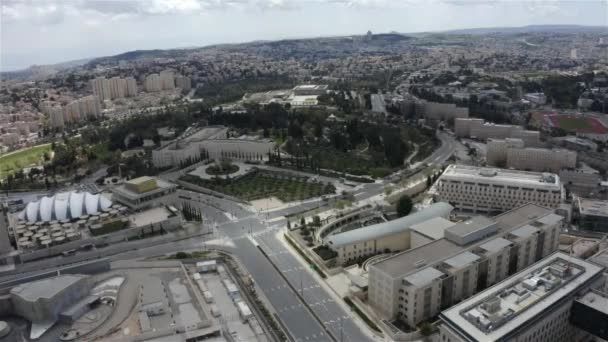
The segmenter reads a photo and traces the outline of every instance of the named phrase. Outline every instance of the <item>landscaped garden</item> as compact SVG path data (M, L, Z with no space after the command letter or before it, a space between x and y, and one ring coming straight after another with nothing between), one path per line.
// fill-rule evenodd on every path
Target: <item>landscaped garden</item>
M240 169L239 168L238 166L230 163L220 163L209 166L204 170L207 174L216 176L223 175L228 175L236 172Z
M319 182L314 180L311 181L308 177L297 176L286 173L271 172L267 171L255 170L246 175L236 179L225 179L215 178L211 180L205 180L193 175L184 175L180 180L187 182L249 201L274 196L284 202L289 202L297 200L302 200L327 194L331 194L335 193L335 188L332 184Z

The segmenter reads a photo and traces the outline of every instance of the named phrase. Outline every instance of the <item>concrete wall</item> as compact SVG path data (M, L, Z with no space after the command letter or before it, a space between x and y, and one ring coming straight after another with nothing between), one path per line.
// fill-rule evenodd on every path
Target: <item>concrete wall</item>
M110 260L106 258L103 258L92 261L83 262L59 268L58 270L46 271L46 269L34 274L5 281L0 284L0 294L8 294L8 291L13 287L17 285L38 280L56 276L58 271L62 274L88 274L90 275L110 271ZM24 271L21 267L20 271Z
M395 234L389 235L375 239L371 239L368 241L363 241L348 245L336 248L336 252L338 253L337 262L340 266L350 260L355 260L362 256L371 256L378 253L384 253L384 249L388 249L392 252L405 250L410 248L410 231L405 231Z

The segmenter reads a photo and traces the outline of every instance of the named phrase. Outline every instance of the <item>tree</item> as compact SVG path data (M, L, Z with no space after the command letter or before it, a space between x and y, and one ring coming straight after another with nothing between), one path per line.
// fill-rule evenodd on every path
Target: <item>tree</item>
M421 324L419 328L420 328L420 333L424 336L430 336L434 331L434 326L427 322L425 322Z
M313 218L313 226L316 227L320 227L321 225L321 220L319 216L317 215L316 214Z
M407 215L411 212L413 205L411 198L407 195L402 195L404 196L400 197L397 203L396 208L396 210L399 218Z

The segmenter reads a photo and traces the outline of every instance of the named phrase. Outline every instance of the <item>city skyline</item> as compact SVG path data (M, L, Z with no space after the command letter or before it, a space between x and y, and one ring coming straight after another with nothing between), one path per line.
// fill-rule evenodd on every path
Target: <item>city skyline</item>
M216 1L194 0L169 1L165 0L140 1L22 1L6 0L0 8L2 46L0 57L0 71L20 70L31 65L45 65L74 60L112 55L132 50L195 47L225 43L238 43L259 40L269 40L362 34L369 30L373 32L424 32L474 28L564 24L575 25L604 26L608 21L608 3L604 1L458 1L438 0L423 2L411 0L394 2L379 0L322 1L270 0Z

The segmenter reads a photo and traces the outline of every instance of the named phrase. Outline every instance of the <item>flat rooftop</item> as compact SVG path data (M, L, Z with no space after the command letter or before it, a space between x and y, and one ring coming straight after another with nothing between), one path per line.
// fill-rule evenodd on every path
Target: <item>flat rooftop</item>
M394 276L404 276L413 271L434 263L438 260L446 258L457 253L462 250L462 247L444 238L443 238L419 247L396 254L373 265L376 268Z
M431 267L428 267L423 269L404 278L404 280L412 285L417 287L421 287L425 286L429 284L434 280L443 277L445 274L435 268Z
M510 241L503 238L495 238L479 246L479 248L486 252L491 253L499 251L508 246L514 244Z
M140 192L134 191L128 188L128 185L124 184L119 185L113 188L112 192L120 194L120 195L128 198L135 199L141 197L148 196L152 194L164 191L168 189L177 187L177 185L166 181L159 178L153 178L156 182L156 187L153 189L144 192Z
M130 221L137 227L141 227L161 222L163 222L173 215L173 213L163 206L157 207L147 210L136 213L129 217Z
M470 234L496 224L495 220L482 216L475 216L465 221L458 223L451 227L446 229L451 233L457 236L462 237L466 236Z
M538 189L551 190L560 190L561 188L558 175L550 173L545 173L521 171L495 168L487 168L464 165L452 164L445 170L440 179L451 181L491 184L507 186L530 187Z
M469 265L476 261L480 259L480 257L472 252L467 251L450 258L446 259L443 263L451 268L455 269L459 269Z
M593 200L589 199L579 198L577 202L581 215L599 216L608 217L608 201Z
M425 221L418 224L415 224L410 227L411 230L416 232L431 239L436 240L440 239L444 237L444 231L447 229L457 224L442 217L436 217Z
M563 220L563 217L553 214L553 210L534 204L528 204L504 213L494 217L493 218L497 225L499 231L503 232L531 221L533 225L537 222L541 223L547 216L551 216L550 221L557 219Z
M434 265L438 262L467 250L473 252L477 246L484 246L490 249L497 248L501 245L511 244L511 242L501 237L507 233L520 227L525 224L533 224L539 219L553 212L549 209L532 204L528 204L497 216L492 217L499 230L490 236L470 245L465 246L461 246L445 238L433 241L425 245L416 248L403 251L372 265L372 266L392 277L403 277L415 270Z
M590 280L602 275L602 268L593 264L570 256L561 252L557 252L505 280L454 306L442 312L440 318L448 326L462 335L466 336L467 340L484 341L509 340L513 333L539 315L542 315L561 299L574 294L588 284Z
M10 290L11 294L18 296L25 300L32 302L42 299L49 299L60 293L67 288L88 277L85 275L75 275L69 274L26 283L15 287Z
M583 296L577 299L577 301L587 306L605 314L608 315L608 299L607 294L592 290L587 293Z
M521 227L510 232L510 236L511 235L517 238L527 238L540 231L536 228L530 225L525 225Z
M608 249L603 249L605 250L600 251L588 259L589 261L604 267L608 269Z

